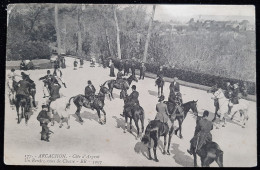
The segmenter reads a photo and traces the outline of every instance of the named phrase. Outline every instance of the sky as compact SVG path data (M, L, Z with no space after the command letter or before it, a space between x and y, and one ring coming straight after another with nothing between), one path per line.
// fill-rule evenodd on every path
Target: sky
M155 13L154 20L165 21L169 21L172 19L182 20L186 20L189 18L196 17L194 18L201 16L201 17L206 16L210 16L221 19L222 18L235 18L239 16L240 17L252 18L254 21L255 15L255 7L252 5L156 5L156 9ZM148 5L150 6L146 9L152 11L152 6Z

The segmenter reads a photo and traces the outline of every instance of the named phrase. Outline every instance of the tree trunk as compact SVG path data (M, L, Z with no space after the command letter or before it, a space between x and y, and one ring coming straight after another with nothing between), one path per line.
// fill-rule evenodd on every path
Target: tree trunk
M59 56L61 52L61 43L60 32L58 20L58 7L56 3L55 5L55 25L57 40L58 48L58 52Z
M116 7L114 7L114 16L117 32L117 46L118 58L121 59L121 54L120 39L120 30L118 24L118 22L116 12Z
M106 38L108 46L109 52L109 56L113 55L112 54L110 43L109 38L107 33L107 29L105 29Z
M151 17L149 23L148 32L146 40L144 54L143 58L143 62L146 62L147 58L148 47L150 39L151 34L152 24L154 16L156 5L153 5L153 9Z
M80 8L79 7L77 13L78 11L78 52L77 50L78 54L77 52L78 56L78 57L82 57L82 40L81 29L80 16L81 16L80 12Z

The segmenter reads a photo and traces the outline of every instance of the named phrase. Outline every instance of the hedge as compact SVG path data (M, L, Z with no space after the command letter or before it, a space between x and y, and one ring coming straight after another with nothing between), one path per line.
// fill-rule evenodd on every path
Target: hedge
M220 87L224 89L225 87L226 82L230 82L231 84L235 83L239 83L239 87L241 87L242 83L245 82L247 83L248 90L248 94L253 95L257 94L256 93L256 86L255 82L245 81L236 79L222 77L214 75L206 74L202 73L198 73L190 71L179 69L163 67L164 76L167 77L172 78L177 77L181 80L188 82L202 85L211 87L215 85L216 83ZM146 71L155 74L157 74L160 65L155 63L145 63L146 69ZM112 58L113 61L116 69L117 68L118 69L120 61L120 60L116 58ZM135 63L137 69L140 68L141 64L140 62L136 61L131 61Z

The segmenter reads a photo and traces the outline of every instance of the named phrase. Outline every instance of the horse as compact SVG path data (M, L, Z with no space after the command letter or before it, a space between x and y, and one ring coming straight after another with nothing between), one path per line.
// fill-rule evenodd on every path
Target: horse
M112 94L111 94L109 89L103 85L100 85L100 89L102 93L107 94L108 94L110 101L112 100L111 97Z
M225 114L228 113L229 113L229 109L230 99L226 98L226 97L222 89L220 87L218 90L213 93L215 94L213 94L216 99L218 99L219 105L218 115L219 113L220 115L220 121L223 121L222 127L225 127L226 122L225 121ZM243 115L244 117L242 121L242 128L245 128L246 122L249 118L247 112L249 107L249 103L248 101L244 99L240 99L238 104L233 105L233 107L230 112L231 116L231 120L232 120L234 116L238 111L242 117Z
M109 80L105 82L102 86L104 86L107 82L109 90L112 97L114 99L112 92L113 92L113 88L119 89L123 89L128 90L130 85L131 85L132 81L138 82L138 79L134 76L132 75L130 76L126 79L124 79L124 83L120 84L115 81L117 80Z
M223 167L223 151L222 151L217 143L212 141L207 141L206 144L201 147L201 149L196 152L194 148L194 150L192 150L192 154L194 158L194 166L197 167L197 153L201 160L201 166L204 167L209 167L209 166L212 162L216 161L216 163L220 166L218 167ZM197 125L199 121L200 121L202 117L198 116L197 117L197 121L196 119ZM200 132L196 130L194 136L198 134Z
M71 128L70 127L69 121L70 119L70 114L68 113L68 109L65 105L64 107L64 103L66 103L66 98L64 98L61 94L61 97L57 99L56 100L51 102L49 106L50 108L50 110L53 116L54 114L59 115L60 119L60 127L59 125L60 129L62 127L64 122L66 122L67 126L67 129ZM53 124L51 125L54 125L54 121L52 122Z
M169 137L167 154L170 155L169 149L170 147L171 138L170 137L173 133L173 125L169 128L168 124L162 122L158 120L153 120L151 121L150 121L146 128L145 133L145 134L141 140L143 144L147 144L148 142L148 159L151 160L152 160L150 149L151 149L151 140L155 141L154 142L153 150L154 154L154 159L156 162L160 162L159 161L157 157L156 150L160 136L162 136L164 137L164 141L163 154L166 154L165 149L165 148L167 144L167 136L169 133ZM171 122L173 122L173 119L172 121L170 117Z
M177 135L178 130L179 132L179 137L182 139L183 138L182 133L182 124L187 115L187 112L188 114L189 110L192 110L195 115L199 114L198 113L197 106L197 101L194 101L194 100L183 104L183 114L179 113L178 109L177 108L176 113L177 113L174 120L177 120L179 125L179 126L175 131L175 135ZM167 101L163 102L167 105L168 111L170 115L172 115L175 109L175 105L176 106L174 103Z
M158 87L158 96L164 95L163 94L164 81L163 78L159 77L160 78L157 78L155 82Z
M141 123L142 129L141 135L143 133L144 129L144 112L143 108L139 105L134 105L136 106L128 106L128 108L125 108L125 126L124 133L126 133L127 125L128 118L130 118L130 133L132 133L132 119L134 120L137 130L137 134L136 139L138 138L139 134L139 127L138 123L140 119ZM122 90L120 94L120 99L121 97L124 101L125 106L129 102L129 98L125 90ZM130 108L131 107L133 108Z
M93 108L97 111L99 119L98 120L101 125L102 125L106 123L106 113L104 109L104 105L105 95L102 91L102 86L98 94L99 95L95 95L93 104ZM82 125L83 121L80 115L80 112L83 105L86 108L90 108L92 107L88 104L88 101L84 95L79 94L79 95L74 96L70 98L68 103L66 105L66 109L69 109L70 107L70 103L72 99L74 103L77 108L76 112L75 113L79 119L79 120ZM104 122L101 120L100 111L102 111L104 115Z

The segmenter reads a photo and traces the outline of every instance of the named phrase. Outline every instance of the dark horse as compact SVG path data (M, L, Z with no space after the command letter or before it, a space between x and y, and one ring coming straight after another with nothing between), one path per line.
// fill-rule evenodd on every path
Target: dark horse
M107 82L109 90L112 97L114 99L112 92L113 92L113 88L120 89L128 90L130 85L131 85L132 81L138 82L138 79L134 76L132 75L126 79L124 79L124 83L120 84L115 81L117 80L109 80L105 82L102 86L104 86Z
M148 148L148 159L150 160L152 159L150 151L151 147L151 138L154 142L154 146L153 148L154 154L154 158L156 162L160 161L157 159L156 150L160 136L163 136L164 138L164 143L163 154L166 154L165 149L167 142L167 134L169 134L168 143L167 154L170 155L170 152L169 152L171 140L174 130L174 120L179 119L181 120L181 123L182 123L187 114L187 113L190 109L194 112L197 113L197 104L196 106L197 101L191 101L184 104L184 115L182 118L178 118L178 116L174 116L172 110L168 108L169 110L169 118L171 122L171 126L170 127L165 123L162 122L158 120L154 120L150 121L146 128L144 137L142 138L142 142L145 144L149 143ZM182 126L181 125L181 124L178 125ZM179 126L178 130L179 128L181 129Z
M158 96L164 95L163 94L164 81L163 78L159 77L160 78L157 78L155 82L158 87Z
M174 120L177 120L179 125L179 126L175 131L175 135L177 135L178 130L179 132L179 137L182 138L183 138L182 133L182 124L187 115L187 112L188 114L189 110L193 110L191 111L196 115L198 114L197 107L197 101L194 101L194 100L183 104L183 113L179 113L179 112L178 108L176 111L176 115ZM168 105L167 106L170 116L171 115L172 115L175 109L176 105L176 104L173 103L168 101L163 102Z
M101 86L98 95L95 95L93 104L93 108L97 111L99 119L99 123L101 124L105 124L106 122L106 113L104 109L104 107L105 93L101 92L103 91L103 86ZM66 106L66 109L69 109L70 106L70 102L72 98L75 105L77 108L76 113L75 113L78 117L80 122L83 123L83 121L80 115L80 112L83 105L86 108L91 108L91 107L88 103L88 101L84 95L79 94L79 95L74 96L69 99L69 101ZM102 122L100 112L101 110L104 114L104 122Z
M130 119L130 133L132 133L132 119L134 120L137 130L137 134L136 139L138 138L139 134L139 127L138 123L140 119L142 127L142 134L144 130L144 112L143 108L139 105L136 105L131 108L125 108L125 110L128 110L124 112L125 118L125 125L124 134L127 128L127 122L129 117ZM125 90L122 90L120 94L120 99L121 97L124 101L125 106L129 102L129 98ZM128 106L126 107L130 107L132 106Z
M16 95L16 96L13 102L14 102L16 108L17 114L17 121L18 119L17 123L19 124L20 123L22 118L25 118L25 121L26 125L29 119L29 117L28 113L30 108L30 100L28 95L27 97L24 95ZM13 81L13 83L14 91L16 92L19 87L18 86L18 82Z
M192 151L192 152L194 159L194 166L197 167L197 153L201 160L201 166L204 167L209 167L209 166L212 162L216 161L216 163L220 166L218 167L223 167L223 152L220 148L218 144L212 141L208 142L204 145L201 148L201 149L196 152L194 148ZM203 117L197 116L197 125L201 118ZM194 135L196 135L200 132L196 130Z

